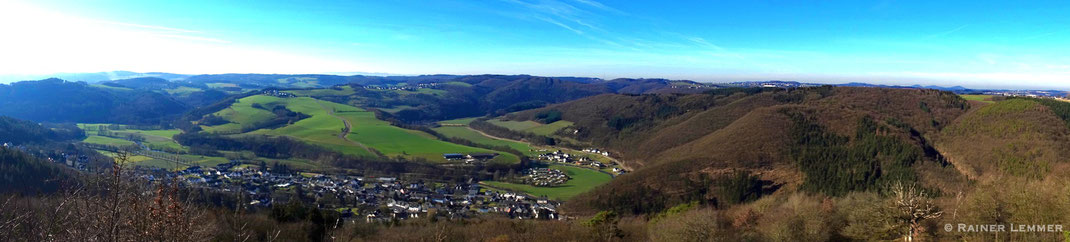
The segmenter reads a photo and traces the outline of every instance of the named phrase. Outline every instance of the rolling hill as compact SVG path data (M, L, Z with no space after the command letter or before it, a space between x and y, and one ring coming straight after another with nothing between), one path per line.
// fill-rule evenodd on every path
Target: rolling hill
M591 192L577 196L566 205L570 210L580 212L610 209L631 213L659 211L675 204L694 201L723 205L736 203L740 194L725 194L726 184L742 184L728 181L740 173L751 174L757 179L743 184L763 184L742 190L747 193L765 194L779 190L789 191L800 190L836 195L873 189L889 182L904 180L930 182L931 174L951 170L926 137L944 128L969 108L967 102L952 93L930 90L830 87L793 89L720 89L701 94L602 95L504 116L515 121L536 120L540 113L560 112L562 120L573 122L574 134L558 134L598 147L608 148L637 170ZM940 180L929 184L942 184L952 182Z
M1052 170L1058 170L1055 166L1065 166L1065 161L1070 160L1070 128L1066 125L1066 121L1057 116L1052 107L1046 106L1037 100L1025 99L1011 99L979 107L960 117L956 122L940 132L935 141L936 146L959 171L972 179L983 180L993 180L1002 175L1008 175L1040 179L1048 176ZM1056 103L1050 104L1061 106L1065 109L1070 103Z
M93 86L82 82L69 82L58 79L47 79L39 81L16 82L9 85L0 85L0 114L14 117L42 122L118 123L129 124L156 124L167 123L191 108L187 105L163 94L151 91Z
M254 135L285 136L295 138L304 142L325 147L346 154L360 156L374 156L381 155L423 159L431 161L443 162L442 153L502 153L493 161L505 163L518 163L520 158L512 154L485 149L460 145L438 140L433 136L422 131L403 129L376 118L374 113L360 108L315 99L308 97L283 98L263 95L255 95L239 99L229 107L209 115L222 118L226 123L203 127L203 132L228 134L237 136ZM270 125L263 125L279 118L277 110L281 108L302 114L308 117Z

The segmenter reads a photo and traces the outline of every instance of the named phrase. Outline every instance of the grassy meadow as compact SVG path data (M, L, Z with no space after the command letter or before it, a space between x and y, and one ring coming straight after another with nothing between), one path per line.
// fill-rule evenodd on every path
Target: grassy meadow
M988 103L994 103L993 99L992 101L993 95L959 95L963 98L970 101L978 101Z
M488 120L489 123L516 131L527 132L547 136L551 135L559 130L572 125L573 123L569 121L561 120L548 124L544 124L534 121L529 120L525 121L505 121L497 119Z
M495 181L484 181L484 183L490 186L502 189L521 192L541 197L545 197L556 200L567 200L572 197L592 189L613 179L610 175L589 169L566 166L555 165L549 167L552 169L559 169L565 172L571 179L564 184L554 187L540 187L524 184L518 184Z
M370 111L347 105L318 100L308 97L285 98L257 95L241 99L230 107L216 114L234 123L253 124L271 119L275 115L262 109L253 108L251 104L258 103L268 109L281 105L293 111L311 116L284 127L269 130L263 129L251 132L253 134L288 136L313 144L329 148L346 154L362 156L374 156L375 154L355 143L338 138L345 126L343 119L348 120L352 127L346 138L389 156L400 156L410 158L421 158L438 162L445 162L442 153L503 153L493 162L512 163L519 162L519 157L502 152L450 143L438 140L432 135L419 131L400 128L378 119ZM234 129L233 124L205 127L205 131L209 132ZM328 110L334 113L333 117Z
M494 146L506 146L521 152L527 156L532 156L537 155L537 148L525 143L498 139L492 138L479 133L465 126L439 126L441 127L433 128L433 130L447 137L463 139L479 144ZM450 120L439 122L443 124L464 125L475 119L473 118L467 118L465 119Z

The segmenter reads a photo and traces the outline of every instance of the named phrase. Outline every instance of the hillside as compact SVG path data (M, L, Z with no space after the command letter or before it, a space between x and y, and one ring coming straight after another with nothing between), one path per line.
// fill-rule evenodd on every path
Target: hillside
M869 190L892 181L914 181L930 179L932 173L946 172L945 163L930 145L926 136L945 127L969 108L965 101L950 93L928 90L832 87L789 89L720 89L701 94L681 95L602 95L504 116L515 121L537 120L541 113L559 112L562 120L573 122L568 132L557 132L555 136L574 139L592 146L608 148L637 170L589 193L578 196L567 204L573 211L583 212L593 208L635 213L658 211L674 204L696 200L723 205L743 202L738 198L770 193L780 189L809 191L837 195L850 191ZM726 184L752 184L737 192L725 194ZM732 181L739 173L750 174ZM940 185L949 181L931 181Z
M0 115L4 115L41 122L121 123L126 124L157 124L164 123L188 110L189 106L163 94L150 91L92 86L82 82L69 82L58 79L45 79L47 80L19 82L8 85L0 85Z
M1011 99L990 104L971 110L941 132L935 140L936 148L948 158L958 170L972 179L983 180L993 180L1002 175L1010 175L1031 178L1045 178L1058 166L1065 166L1064 162L1070 159L1070 131L1065 120L1061 119L1052 110L1061 106L1064 111L1070 103L1060 103L1056 101L1049 101L1054 107L1043 105L1040 100L1024 99Z
M305 97L285 98L261 95L255 95L239 99L230 106L207 116L201 120L203 132L238 136L253 135L285 136L349 155L370 157L382 155L391 157L400 156L412 159L420 159L439 162L446 162L441 156L445 153L502 153L493 161L505 163L518 163L520 159L516 155L441 141L429 134L416 130L410 130L394 126L387 122L377 119L374 113L360 108ZM203 124L210 121L210 125Z
M44 126L34 122L12 118L5 116L0 116L0 143L11 143L16 145L27 144L38 144L63 141L82 138L84 135L78 128L71 125L52 125Z
M544 77L521 75L475 75L473 76L426 76L388 79L394 83L372 82L364 79L354 80L347 86L336 86L329 89L299 90L287 91L300 96L308 96L330 101L359 107L380 109L390 114L388 118L406 122L424 122L505 113L523 110L600 94L613 93L637 93L687 91L700 90L673 88L673 84L679 84L685 81L672 81L661 79L618 79L606 81L601 79Z

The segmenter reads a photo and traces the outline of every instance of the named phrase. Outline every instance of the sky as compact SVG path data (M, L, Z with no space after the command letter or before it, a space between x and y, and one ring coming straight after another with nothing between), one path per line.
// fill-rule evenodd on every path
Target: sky
M975 88L1052 88L1070 90L1070 1L766 1L762 0L740 1L460 0L246 1L191 0L179 1L64 1L44 0L24 1L0 0L0 75L14 75L108 71L165 72L188 74L244 73L283 73L287 74L363 72L401 74L529 74L533 75L686 79L707 82L778 80L826 83L864 82L883 84L960 85Z

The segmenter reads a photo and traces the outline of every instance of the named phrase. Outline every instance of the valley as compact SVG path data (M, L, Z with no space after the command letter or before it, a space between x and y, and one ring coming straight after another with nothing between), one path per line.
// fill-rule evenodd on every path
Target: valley
M190 198L204 204L232 204L223 197L236 191L251 191L240 196L250 209L265 211L313 205L347 223L419 225L431 218L457 222L493 218L571 223L613 213L655 226L706 211L733 213L737 209L793 203L818 212L815 202L843 204L836 213L854 213L858 203L881 204L888 199L878 192L896 184L911 184L941 194L936 201L950 207L945 193L994 186L1000 182L1033 184L1066 174L1069 166L1061 160L1070 155L1058 148L1070 144L1070 104L1054 99L954 93L926 89L828 86L787 88L719 87L668 82L646 93L617 93L621 84L650 85L651 81L573 82L550 78L489 75L381 83L341 83L323 88L321 77L263 79L264 83L286 83L287 87L250 88L249 84L210 78L204 86L145 80L85 85L47 80L48 85L69 86L87 95L137 94L186 105L184 114L165 114L167 122L101 122L100 116L86 116L83 122L63 123L8 121L17 133L49 133L56 138L13 140L3 145L80 172L108 171L114 159L132 180L173 181L192 192ZM800 219L799 211L777 207L774 211ZM759 212L767 221L781 221L780 215ZM986 199L984 193L973 192L966 199ZM227 93L221 97L199 96L216 91ZM562 93L571 95L532 95L528 92ZM140 115L154 115L150 108ZM717 225L739 229L735 224Z

